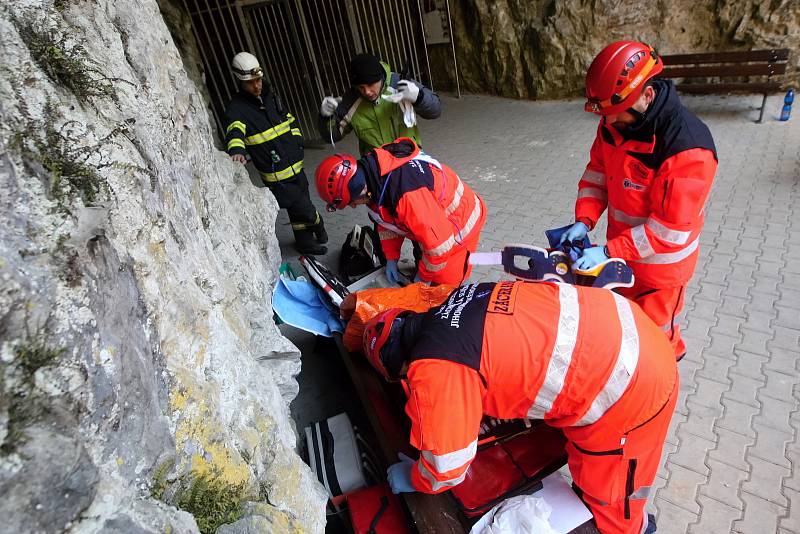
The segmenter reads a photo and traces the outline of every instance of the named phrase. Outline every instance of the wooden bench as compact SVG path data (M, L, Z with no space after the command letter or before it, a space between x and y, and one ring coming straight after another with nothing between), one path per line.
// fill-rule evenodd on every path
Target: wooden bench
M762 50L670 55L661 56L665 67L659 77L683 79L676 87L681 92L693 94L746 93L754 93L763 94L763 98L758 123L763 122L764 110L768 95L781 91L783 87L782 80L773 78L785 74L789 55L789 49ZM710 78L742 78L747 77L748 81L707 81ZM706 80L696 83L686 82L699 77ZM759 77L754 81L749 81L749 77Z

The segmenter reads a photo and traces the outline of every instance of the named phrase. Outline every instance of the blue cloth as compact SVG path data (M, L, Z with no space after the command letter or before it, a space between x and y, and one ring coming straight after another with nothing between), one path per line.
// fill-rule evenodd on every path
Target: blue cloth
M411 479L411 470L415 462L403 453L398 453L398 457L400 461L388 467L387 472L387 478L390 486L394 494L412 492L416 492Z
M330 338L334 332L344 332L344 325L338 317L338 312L328 303L328 299L317 286L308 281L286 280L281 278L276 285L273 294L273 309L282 321L293 326L309 332Z

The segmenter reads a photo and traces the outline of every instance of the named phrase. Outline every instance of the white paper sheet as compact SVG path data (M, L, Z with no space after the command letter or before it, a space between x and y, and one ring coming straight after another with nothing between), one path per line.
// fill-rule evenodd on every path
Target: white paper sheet
M564 534L569 532L592 518L591 513L573 491L569 484L559 472L555 472L542 480L544 488L535 494L544 498L552 508L552 513L549 519L552 528L558 532Z

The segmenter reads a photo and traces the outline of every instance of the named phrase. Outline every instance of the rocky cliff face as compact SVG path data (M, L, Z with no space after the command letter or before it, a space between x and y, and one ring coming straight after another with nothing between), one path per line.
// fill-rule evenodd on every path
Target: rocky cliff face
M224 532L242 532L256 524L265 530L321 532L324 524L324 492L294 451L295 439L286 405L298 390L293 377L299 370L299 353L273 325L270 299L280 255L272 229L278 205L266 190L253 188L246 173L215 148L205 103L188 76L155 0L19 0L0 7L0 268L0 516L8 532L212 532L225 522Z
M686 0L647 2L639 0L461 0L451 2L456 48L462 87L471 92L488 93L517 98L553 98L581 94L586 69L596 53L611 41L632 38L649 42L663 54L767 48L791 48L791 72L787 80L796 85L800 77L800 0L779 0L768 2L749 0ZM452 68L444 67L437 73L439 77L452 78ZM443 59L438 65L449 65L449 59Z

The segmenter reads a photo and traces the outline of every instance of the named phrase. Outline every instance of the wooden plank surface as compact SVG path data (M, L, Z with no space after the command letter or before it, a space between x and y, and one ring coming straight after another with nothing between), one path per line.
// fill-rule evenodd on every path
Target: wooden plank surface
M766 49L764 50L723 52L662 55L661 57L665 65L709 64L718 63L772 62L787 61L789 56L789 49Z
M732 93L773 93L782 91L782 84L778 82L766 82L764 83L729 83L707 84L678 84L676 87L678 91L690 94L709 94Z
M747 64L725 65L683 66L679 66L665 67L659 77L668 78L703 77L758 76L768 76L782 74L786 71L786 63L778 64Z

